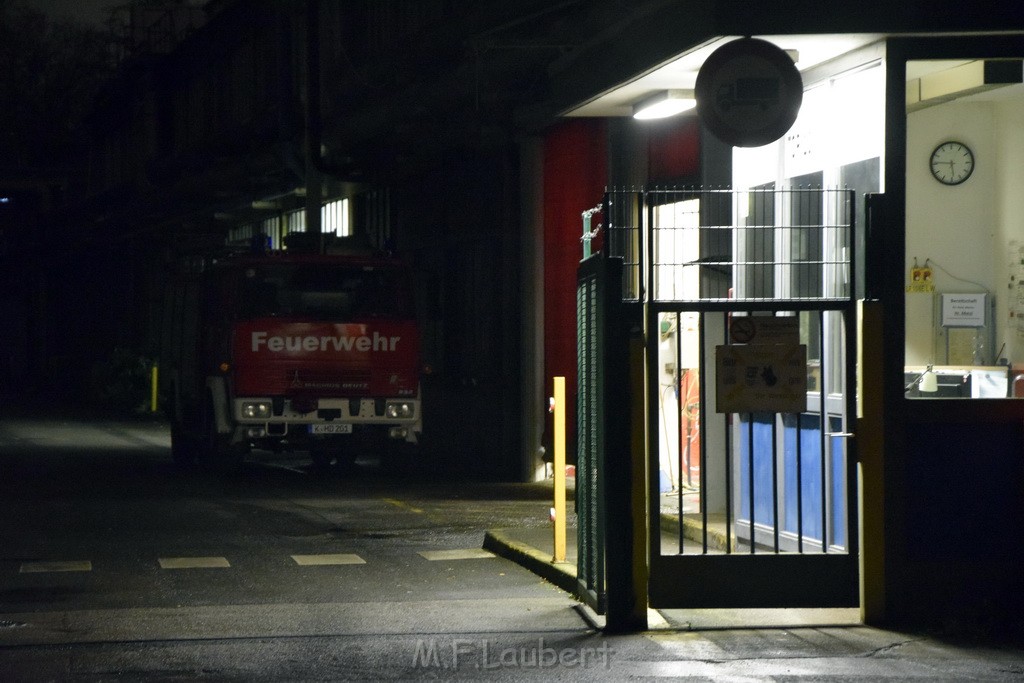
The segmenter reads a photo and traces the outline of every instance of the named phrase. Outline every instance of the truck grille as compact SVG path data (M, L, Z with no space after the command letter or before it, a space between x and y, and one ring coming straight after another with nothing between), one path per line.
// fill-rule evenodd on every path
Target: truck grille
M287 393L339 394L365 393L370 389L371 372L368 368L336 371L312 371L306 370L292 371L288 377L287 387Z

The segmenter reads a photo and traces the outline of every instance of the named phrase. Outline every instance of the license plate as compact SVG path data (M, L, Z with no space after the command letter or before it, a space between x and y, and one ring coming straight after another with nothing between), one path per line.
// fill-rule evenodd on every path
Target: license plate
M353 431L353 426L349 423L326 423L324 424L314 424L310 425L310 433L315 434L351 434Z

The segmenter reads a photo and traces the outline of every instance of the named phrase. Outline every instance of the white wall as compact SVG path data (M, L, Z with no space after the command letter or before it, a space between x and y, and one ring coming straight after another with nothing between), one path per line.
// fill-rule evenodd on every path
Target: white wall
M882 156L884 145L884 71L879 63L871 63L864 67L812 85L805 90L800 112L792 128L780 139L763 147L745 148L736 147L733 151L733 186L738 189L746 189L770 182L782 185L785 179L823 171L823 186L838 187L838 174L841 166L866 159Z
M1000 196L1010 192L1009 185L1003 192L996 181L1006 184L1005 172L999 170L1009 162L998 151L995 106L991 103L953 102L924 109L908 115L907 168L906 278L915 260L922 267L929 258L933 268L936 293L988 291L996 295L996 302L1005 298L1006 229L1001 221ZM906 364L945 363L945 338L935 311L933 294L908 292L906 318ZM960 186L945 186L932 178L929 166L930 153L938 144L949 140L958 140L968 145L975 154L975 169L972 176ZM1004 334L997 333L997 349ZM996 350L987 349L990 357Z
M1024 241L1024 104L1014 101L1002 101L994 106L995 139L999 142L995 147L996 177L995 184L996 200L997 249L1007 248L1011 240ZM1024 288L1015 283L1011 288L1009 262L1015 258L1019 263L1020 256L1007 253L1004 258L997 254L995 261L997 276L997 348L1005 342L1006 346L1003 356L1018 364L1024 362L1024 318L1010 317L1011 303L1017 299L1013 308L1024 312L1024 301L1020 301ZM1014 275L1019 275L1021 268L1016 268Z

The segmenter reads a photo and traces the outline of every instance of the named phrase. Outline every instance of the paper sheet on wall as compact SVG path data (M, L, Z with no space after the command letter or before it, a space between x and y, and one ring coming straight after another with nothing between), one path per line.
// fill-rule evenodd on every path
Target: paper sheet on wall
M971 378L971 390L972 398L1007 398L1008 389L1007 368L989 368L981 369L975 368L970 370Z
M1009 293L1008 302L1009 330L1015 330L1018 336L1024 338L1024 242L1012 239L1009 243L1008 283Z
M945 364L952 365L965 365L969 366L975 364L975 350L977 331L973 328L950 328L946 330L948 337L948 356Z

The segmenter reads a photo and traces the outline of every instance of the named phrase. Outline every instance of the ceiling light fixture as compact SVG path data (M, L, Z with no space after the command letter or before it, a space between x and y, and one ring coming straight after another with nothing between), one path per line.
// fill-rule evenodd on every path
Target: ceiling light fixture
M642 120L663 118L675 115L693 108L697 105L692 91L682 90L663 90L636 103L633 107L633 118Z

